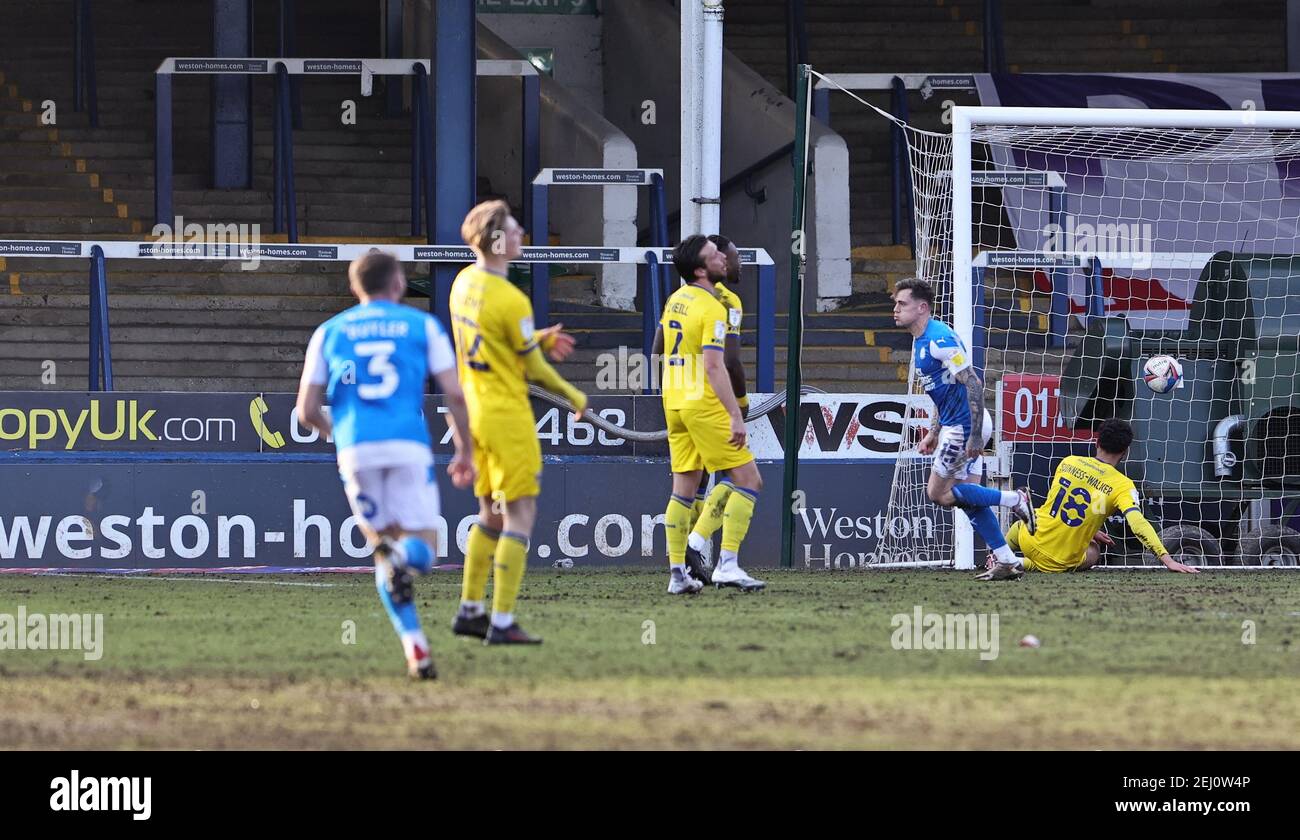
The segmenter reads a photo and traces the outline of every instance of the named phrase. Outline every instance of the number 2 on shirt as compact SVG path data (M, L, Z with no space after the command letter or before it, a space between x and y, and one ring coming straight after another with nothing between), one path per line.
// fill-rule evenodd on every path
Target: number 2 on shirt
M676 358L684 335L684 330L680 322L676 320L669 320L668 325L670 330L676 330L677 334L673 344L672 350L669 353L668 365L678 365L682 364L682 359Z

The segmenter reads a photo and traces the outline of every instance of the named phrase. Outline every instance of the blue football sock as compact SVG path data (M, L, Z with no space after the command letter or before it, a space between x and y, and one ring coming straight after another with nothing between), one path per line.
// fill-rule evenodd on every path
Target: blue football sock
M980 535L991 550L996 550L1007 544L1002 534L996 517L990 508L984 507L967 514L972 523L974 530Z
M414 599L409 603L398 605L393 603L392 599L386 588L386 578L382 567L376 566L376 584L380 599L384 606L396 633L400 636L405 633L419 631L421 627Z
M428 574L431 570L433 563L433 556L427 544L419 538L409 536L402 539L399 544L404 553L407 566L421 574Z
M1002 493L997 489L976 484L959 482L952 487L952 492L958 503L958 507L966 509L994 507L1000 505L1002 501Z

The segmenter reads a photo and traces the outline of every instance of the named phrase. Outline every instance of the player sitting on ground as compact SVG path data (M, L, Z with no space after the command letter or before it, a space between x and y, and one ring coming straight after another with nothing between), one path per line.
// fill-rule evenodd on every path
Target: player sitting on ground
M674 266L686 284L677 289L665 304L661 325L666 352L661 386L673 475L672 490L664 519L670 566L669 594L696 593L704 584L687 573L685 561L693 497L699 485L702 469L728 473L732 484L722 510L722 550L711 580L717 586L734 586L750 592L766 585L748 575L738 564L738 550L747 532L762 483L754 458L746 445L747 429L723 362L724 343L727 331L727 312L716 296L714 283L725 277L726 259L713 242L697 234L681 242L673 251Z
M468 487L474 476L465 402L455 374L455 356L445 332L433 316L399 303L407 288L400 262L391 255L374 251L349 265L350 288L360 303L323 323L309 341L297 402L300 421L326 437L333 433L340 473L351 509L374 552L378 593L404 648L411 676L434 679L436 672L413 600L412 572L430 572L437 543L439 499L428 430L422 409L427 378L432 375L445 395L455 441L455 453L448 470L456 487ZM332 409L329 416L322 409L327 399Z
M480 502L479 520L471 527L465 557L461 603L451 629L455 634L483 638L486 644L537 644L543 640L525 632L512 616L525 570L529 541L536 516L542 466L540 447L527 386L528 379L572 402L578 419L587 406L587 396L563 379L541 354L546 352L559 362L573 350L573 338L556 326L534 332L530 299L508 279L509 262L522 256L523 230L503 200L480 203L469 212L462 225L462 238L475 252L477 263L460 271L451 288L450 308L461 381L465 391L477 473L474 491ZM484 602L489 569L495 573L491 620L485 614Z
M686 566L691 575L705 584L712 583L712 570L709 556L713 535L723 523L726 503L734 487L729 477L721 475L710 493L708 488L711 472L704 470L692 506L689 537L685 557ZM720 280L714 284L718 299L727 310L727 332L723 354L725 367L742 413L748 412L749 402L746 387L746 372L740 353L740 341L743 306L738 294ZM725 255L727 264L726 282L736 287L741 279L741 262L738 249L728 238L714 234L707 238ZM663 350L663 330L661 325L656 328L653 350L654 355L661 355Z
M921 455L935 455L927 487L928 499L943 507L964 509L974 527L1000 560L1011 563L1015 557L1004 538L991 506L1008 506L1015 517L1026 523L1029 534L1035 531L1034 511L1028 489L1004 492L978 484L982 475L982 452L992 434L992 421L984 407L984 388L962 341L949 326L932 317L934 295L930 284L916 277L896 284L893 313L895 323L913 335L913 362L923 387L935 406L932 425L917 448ZM981 433L972 433L974 418L982 418Z
M1198 573L1199 569L1177 562L1169 555L1152 526L1141 513L1139 495L1133 482L1116 468L1126 455L1134 436L1132 426L1122 419L1112 418L1103 422L1098 431L1095 457L1069 456L1062 460L1055 472L1048 497L1037 511L1039 525L1035 534L1026 533L1019 522L1014 523L1006 535L1007 542L1024 556L1023 562L1006 565L990 555L985 572L976 577L985 580L1017 579L1026 569L1052 573L1088 570L1101 558L1098 543L1109 545L1114 541L1099 530L1107 517L1117 512L1122 513L1133 533L1171 572Z

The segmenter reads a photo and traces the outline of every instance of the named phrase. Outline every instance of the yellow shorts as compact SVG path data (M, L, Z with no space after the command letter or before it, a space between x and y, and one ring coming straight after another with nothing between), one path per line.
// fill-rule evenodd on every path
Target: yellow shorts
M1063 562L1046 553L1039 544L1036 537L1024 531L1022 522L1016 521L1008 531L1006 537L1010 547L1021 554L1023 561L1023 566L1027 571L1032 570L1047 573L1063 573L1073 571L1083 564L1087 556L1086 551L1072 562Z
M509 502L522 498L539 495L542 466L540 446L532 417L507 420L494 420L473 431L474 462L477 473L474 486L475 496L485 496Z
M730 443L730 417L720 404L714 407L699 409L665 409L671 458L671 468L674 473L682 473L705 469L711 472L731 469L753 461L754 457L747 446L735 447Z

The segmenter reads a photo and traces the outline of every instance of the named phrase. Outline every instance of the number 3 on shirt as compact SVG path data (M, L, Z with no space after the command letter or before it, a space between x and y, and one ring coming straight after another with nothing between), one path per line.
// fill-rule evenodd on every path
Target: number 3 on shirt
M358 342L354 347L355 354L362 359L369 359L366 369L368 375L379 378L379 382L358 384L357 393L360 398L367 401L382 400L392 395L399 385L400 375L389 359L396 350L396 344L392 341Z

